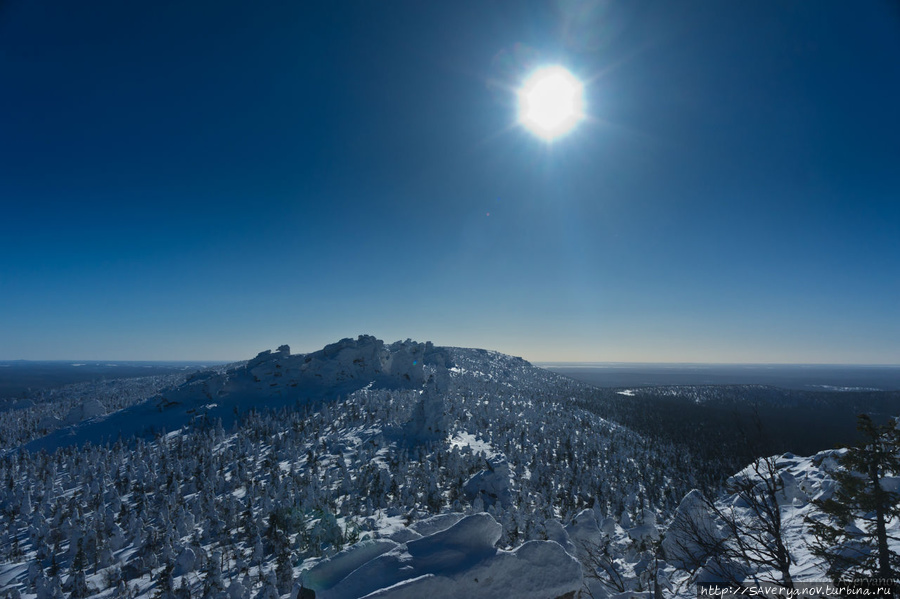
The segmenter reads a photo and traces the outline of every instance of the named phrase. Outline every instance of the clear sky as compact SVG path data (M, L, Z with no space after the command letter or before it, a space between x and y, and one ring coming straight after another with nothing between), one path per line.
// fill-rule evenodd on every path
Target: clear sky
M892 1L625 2L402 2L60 1L8 0L0 8L0 359L243 359L286 342L301 352L356 334L494 349L535 360L900 364L900 8ZM567 136L548 144L517 126L515 89L533 68L561 63L585 82L586 121Z

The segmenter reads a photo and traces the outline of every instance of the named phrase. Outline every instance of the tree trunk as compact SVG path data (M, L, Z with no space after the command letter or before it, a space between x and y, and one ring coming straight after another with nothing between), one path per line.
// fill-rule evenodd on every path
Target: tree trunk
M888 545L888 538L886 530L886 523L885 504L877 465L873 464L870 468L870 475L873 485L873 493L875 500L876 526L876 541L878 552L879 578L887 579L892 578L891 562L890 558L891 556Z

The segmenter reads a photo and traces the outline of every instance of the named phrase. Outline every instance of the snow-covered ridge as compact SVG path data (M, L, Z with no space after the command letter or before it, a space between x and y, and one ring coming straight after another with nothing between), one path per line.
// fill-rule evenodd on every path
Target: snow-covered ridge
M445 351L435 348L431 342L420 343L409 340L388 345L372 336L361 335L356 339L343 339L313 353L292 355L287 345L281 346L276 352L264 351L248 362L246 368L255 383L267 384L271 387L301 387L308 390L315 387L338 388L360 388L369 384L386 388L403 388L421 385L425 382L425 364L448 367L448 357ZM238 375L238 371L232 371L232 376Z
M314 401L333 400L363 389L422 389L429 377L438 379L444 392L451 385L456 391L475 390L488 383L514 390L524 385L536 393L553 389L554 395L588 389L586 385L533 366L523 359L481 349L438 347L431 342L399 341L389 344L370 335L361 335L356 339L346 338L309 354L292 354L288 345L264 351L248 361L231 365L226 369L211 369L194 373L183 383L137 404L105 416L95 409L87 423L73 417L71 424L27 445L30 450L47 450L89 442L96 444L137 435L145 436L178 429L196 420L221 421L227 429L237 416L250 410L280 409Z
M197 419L222 420L225 427L230 426L237 414L253 409L276 409L316 400L334 399L364 388L406 389L421 388L426 380L426 369L447 371L452 365L448 351L429 342L399 341L389 345L369 335L361 335L356 339L344 339L309 354L291 354L289 346L283 345L275 351L264 351L245 363L236 365L224 371L206 370L193 374L182 384L138 404L102 418L97 410L91 412L92 421L81 423L84 418L72 419L73 426L59 430L28 445L29 449L48 449L87 442L100 443L118 438L175 430Z

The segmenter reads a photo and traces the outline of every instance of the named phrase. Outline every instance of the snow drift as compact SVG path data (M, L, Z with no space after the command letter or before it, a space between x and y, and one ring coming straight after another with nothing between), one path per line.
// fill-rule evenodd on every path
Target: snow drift
M535 597L550 598L572 596L582 587L581 564L558 543L553 541L530 541L511 551L495 549L503 527L487 513L478 513L464 517L448 528L402 544L388 540L372 541L358 544L317 565L303 574L301 586L316 591L316 599L416 599L424 597L431 599L454 599L458 597Z

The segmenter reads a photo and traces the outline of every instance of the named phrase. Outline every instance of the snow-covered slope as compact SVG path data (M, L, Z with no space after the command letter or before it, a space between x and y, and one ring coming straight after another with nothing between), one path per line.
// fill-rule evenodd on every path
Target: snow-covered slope
M425 365L448 367L447 351L435 349L431 343L398 342L388 346L371 336L361 335L357 340L345 339L310 354L291 354L288 345L283 345L276 351L264 351L249 361L223 372L208 370L194 374L183 384L102 419L103 410L91 403L90 410L70 413L65 422L76 425L61 429L26 446L31 450L50 449L87 442L99 443L136 435L145 435L175 430L197 419L221 420L227 428L233 423L236 415L251 409L276 409L316 400L334 399L365 387L399 389L421 387L425 381Z
M194 596L235 599L317 597L604 597L649 596L657 582L682 597L693 593L691 570L658 549L672 543L670 520L680 502L684 513L697 498L696 461L682 446L644 438L586 408L597 390L512 357L484 350L440 347L409 341L387 344L366 335L304 355L292 355L286 346L223 370L199 373L141 403L103 414L111 403L80 396L58 414L80 422L0 457L0 587L30 599L72 596L167 598ZM794 542L799 544L808 498L828 491L827 456L807 459L784 456L778 463L789 491L781 505ZM798 547L798 577L816 571Z
M286 346L225 370L204 372L139 404L103 415L95 404L71 416L81 422L31 443L0 461L0 506L10 517L0 545L0 585L28 596L54 597L57 587L72 595L119 596L125 586L146 597L182 586L212 597L228 588L229 597L287 596L295 582L307 581L325 596L351 596L364 590L374 596L468 595L502 597L504 587L523 597L571 596L584 582L577 549L565 525L587 509L597 538L597 523L612 519L617 544L629 545L676 505L691 483L691 465L671 447L650 442L576 405L594 391L588 386L535 367L521 359L483 350L438 347L410 341L389 344L364 335L306 355L292 355ZM633 551L626 570L638 577L649 565L641 551ZM352 572L362 567L381 572L384 584Z
M15 448L63 427L107 413L111 413L144 401L160 391L183 383L188 374L180 372L163 375L156 375L133 378L105 379L71 384L60 387L41 390L28 399L14 399L0 402L0 452Z

